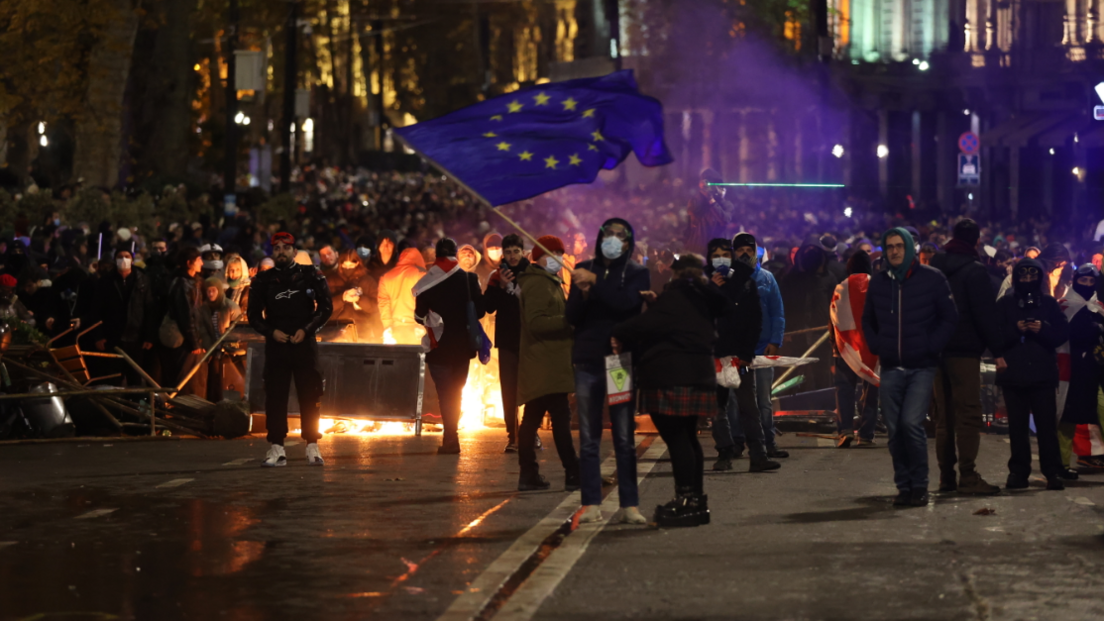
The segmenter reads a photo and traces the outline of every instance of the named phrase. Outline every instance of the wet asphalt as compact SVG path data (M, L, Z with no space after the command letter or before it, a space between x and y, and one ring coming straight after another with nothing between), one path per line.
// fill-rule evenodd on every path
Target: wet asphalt
M437 619L508 548L565 500L562 475L551 443L538 457L553 486L549 492L518 494L516 457L503 454L503 430L462 433L462 456L436 456L439 436L329 436L321 442L325 468L307 467L302 444L290 447L288 468L260 469L264 439L105 441L0 446L0 619ZM792 451L782 471L749 475L745 459L732 472L706 475L714 523L694 529L668 530L610 525L596 535L580 558L554 579L550 596L520 616L503 612L500 618L583 619L1100 619L1104 610L1104 476L1085 477L1062 492L1046 492L1038 480L1029 491L988 498L936 497L927 508L896 510L889 505L894 489L886 448L836 450L819 439L786 434L779 443ZM668 463L661 457L641 487L643 512L670 498L673 486ZM1008 446L1001 436L985 436L980 461L984 476L1002 483ZM713 444L703 435L709 467Z

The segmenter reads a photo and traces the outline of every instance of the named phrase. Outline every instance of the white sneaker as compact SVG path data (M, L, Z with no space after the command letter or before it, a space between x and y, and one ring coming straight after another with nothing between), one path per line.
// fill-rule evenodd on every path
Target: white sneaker
M599 505L589 505L584 507L584 511L579 516L579 523L590 523L601 522L603 518Z
M308 443L306 449L307 465L320 466L324 466L324 459L321 457L319 448L317 443Z
M628 507L623 509L620 521L621 524L639 525L643 525L647 524L647 519L639 511L638 507Z
M282 467L287 465L287 461L284 446L276 444L271 444L265 459L262 463L262 467Z

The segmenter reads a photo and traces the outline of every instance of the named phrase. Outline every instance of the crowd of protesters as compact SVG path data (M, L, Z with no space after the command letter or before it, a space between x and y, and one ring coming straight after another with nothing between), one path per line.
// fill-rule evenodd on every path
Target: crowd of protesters
M1001 227L962 218L922 219L905 214L881 214L839 194L743 190L726 193L710 169L694 185L667 180L632 187L613 182L564 189L503 208L540 242L536 244L512 232L478 201L442 175L311 168L298 172L293 211L279 217L217 205L193 221L157 222L152 234L123 222L66 222L64 205L42 222L21 214L0 239L0 317L32 326L46 337L71 338L92 327L88 340L97 351L123 350L158 381L216 401L235 371L215 357L197 369L197 362L240 320L290 346L310 338L328 322L358 341L424 345L445 428L440 454L458 454L461 396L472 360L497 358L507 430L507 451L519 454L521 490L547 489L535 456L539 423L549 416L567 490L581 490L584 522L602 520L599 450L606 404L613 435L623 522L645 523L637 505L634 413L649 413L671 452L677 497L654 514L662 525L695 525L709 522L697 419L710 418L718 455L714 470L728 470L747 448L752 473L777 469L788 454L777 446L771 402L774 367L753 361L814 350L823 331L832 327L830 364L808 371L807 386L836 388L839 447L871 446L884 419L901 506L927 504L928 482L925 418L935 421L941 492L998 493L975 469L983 421L979 397L983 355L990 353L1006 401L1012 454L1006 488L1026 488L1031 468L1028 419L1034 417L1042 472L1052 490L1081 470L1104 471L1104 461L1077 441L1085 426L1097 426L1104 311L1098 301L1102 247L1094 235L1036 220ZM311 308L295 308L308 327L281 333L268 315L285 303L274 289L289 279L308 279ZM631 352L639 398L607 404L607 355ZM278 378L286 395L289 377L309 374L289 351L271 353L286 368ZM736 361L739 380L735 385L717 386L716 359ZM285 427L270 430L270 465L282 465ZM311 462L321 465L316 424L303 422ZM129 366L102 362L97 372L140 382ZM570 439L571 393L578 413L579 453Z

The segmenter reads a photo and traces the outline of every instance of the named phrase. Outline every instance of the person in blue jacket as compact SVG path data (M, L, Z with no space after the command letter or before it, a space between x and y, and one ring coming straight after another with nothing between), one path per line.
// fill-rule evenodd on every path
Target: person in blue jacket
M886 232L883 241L887 270L873 275L869 286L862 322L865 337L874 354L879 355L881 367L880 399L889 434L888 447L892 458L898 494L894 506L925 506L928 502L928 461L927 438L924 423L930 404L936 371L941 354L957 327L958 314L948 281L940 270L918 263L913 236L903 228L893 228Z
M762 326L755 352L756 356L777 356L785 333L785 316L781 293L776 279L768 270L762 269L758 259L756 238L750 233L742 232L733 237L733 259L754 268L753 277L757 287L762 314ZM789 456L788 452L777 447L771 393L774 380L774 367L755 368L756 401L759 411L767 454L771 458L785 458ZM741 426L735 426L733 435L739 453L744 444L744 436Z
M607 398L605 357L612 353L612 334L615 325L639 315L650 288L650 271L631 259L635 245L633 228L626 220L611 217L600 228L596 243L597 255L595 259L579 263L575 268L566 308L566 318L574 328L572 359L574 366L580 442L580 477L583 511L579 522L595 522L603 519L599 507L602 501L599 451L603 424L603 405ZM635 403L631 399L626 402L610 405L609 410L616 460L622 523L646 524L647 520L639 511L634 434Z

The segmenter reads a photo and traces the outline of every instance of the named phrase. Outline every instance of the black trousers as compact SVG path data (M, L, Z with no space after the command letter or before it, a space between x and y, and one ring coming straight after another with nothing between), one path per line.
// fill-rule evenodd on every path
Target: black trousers
M462 393L466 384L470 363L468 359L427 364L437 391L444 430L443 437L443 446L458 445L458 425L461 417Z
M519 361L519 352L507 349L499 348L499 374L504 416L509 442L513 443L517 440L518 412L517 393Z
M1008 411L1009 437L1011 449L1011 457L1008 464L1010 474L1027 478L1031 472L1032 457L1030 445L1029 419L1033 415L1035 424L1039 455L1040 469L1043 475L1049 478L1058 474L1062 468L1057 432L1057 415L1056 392L1054 388L1022 388L1002 387Z
M652 414L651 417L655 426L661 437L667 445L671 460L677 494L690 492L698 494L704 494L703 482L704 464L703 450L697 436L698 416L677 416Z
M536 478L539 473L539 467L536 459L535 442L536 433L546 413L550 415L555 445L566 474L577 479L579 472L579 462L574 446L570 428L571 416L567 393L555 393L536 398L525 404L523 416L519 431L519 445L518 458L522 479Z
M264 377L267 438L270 443L283 445L288 432L288 402L291 384L294 379L299 405L302 439L311 444L321 438L319 430L320 404L323 393L323 381L318 362L318 346L313 336L309 336L298 344L278 343L271 339L266 339Z
M766 449L765 438L760 411L757 404L756 393L755 373L749 370L741 376L741 385L733 391L738 409L739 424L742 428L750 457L754 459L766 459ZM719 451L736 447L731 433L732 423L728 415L729 388L717 386L718 413L714 420L714 436Z

